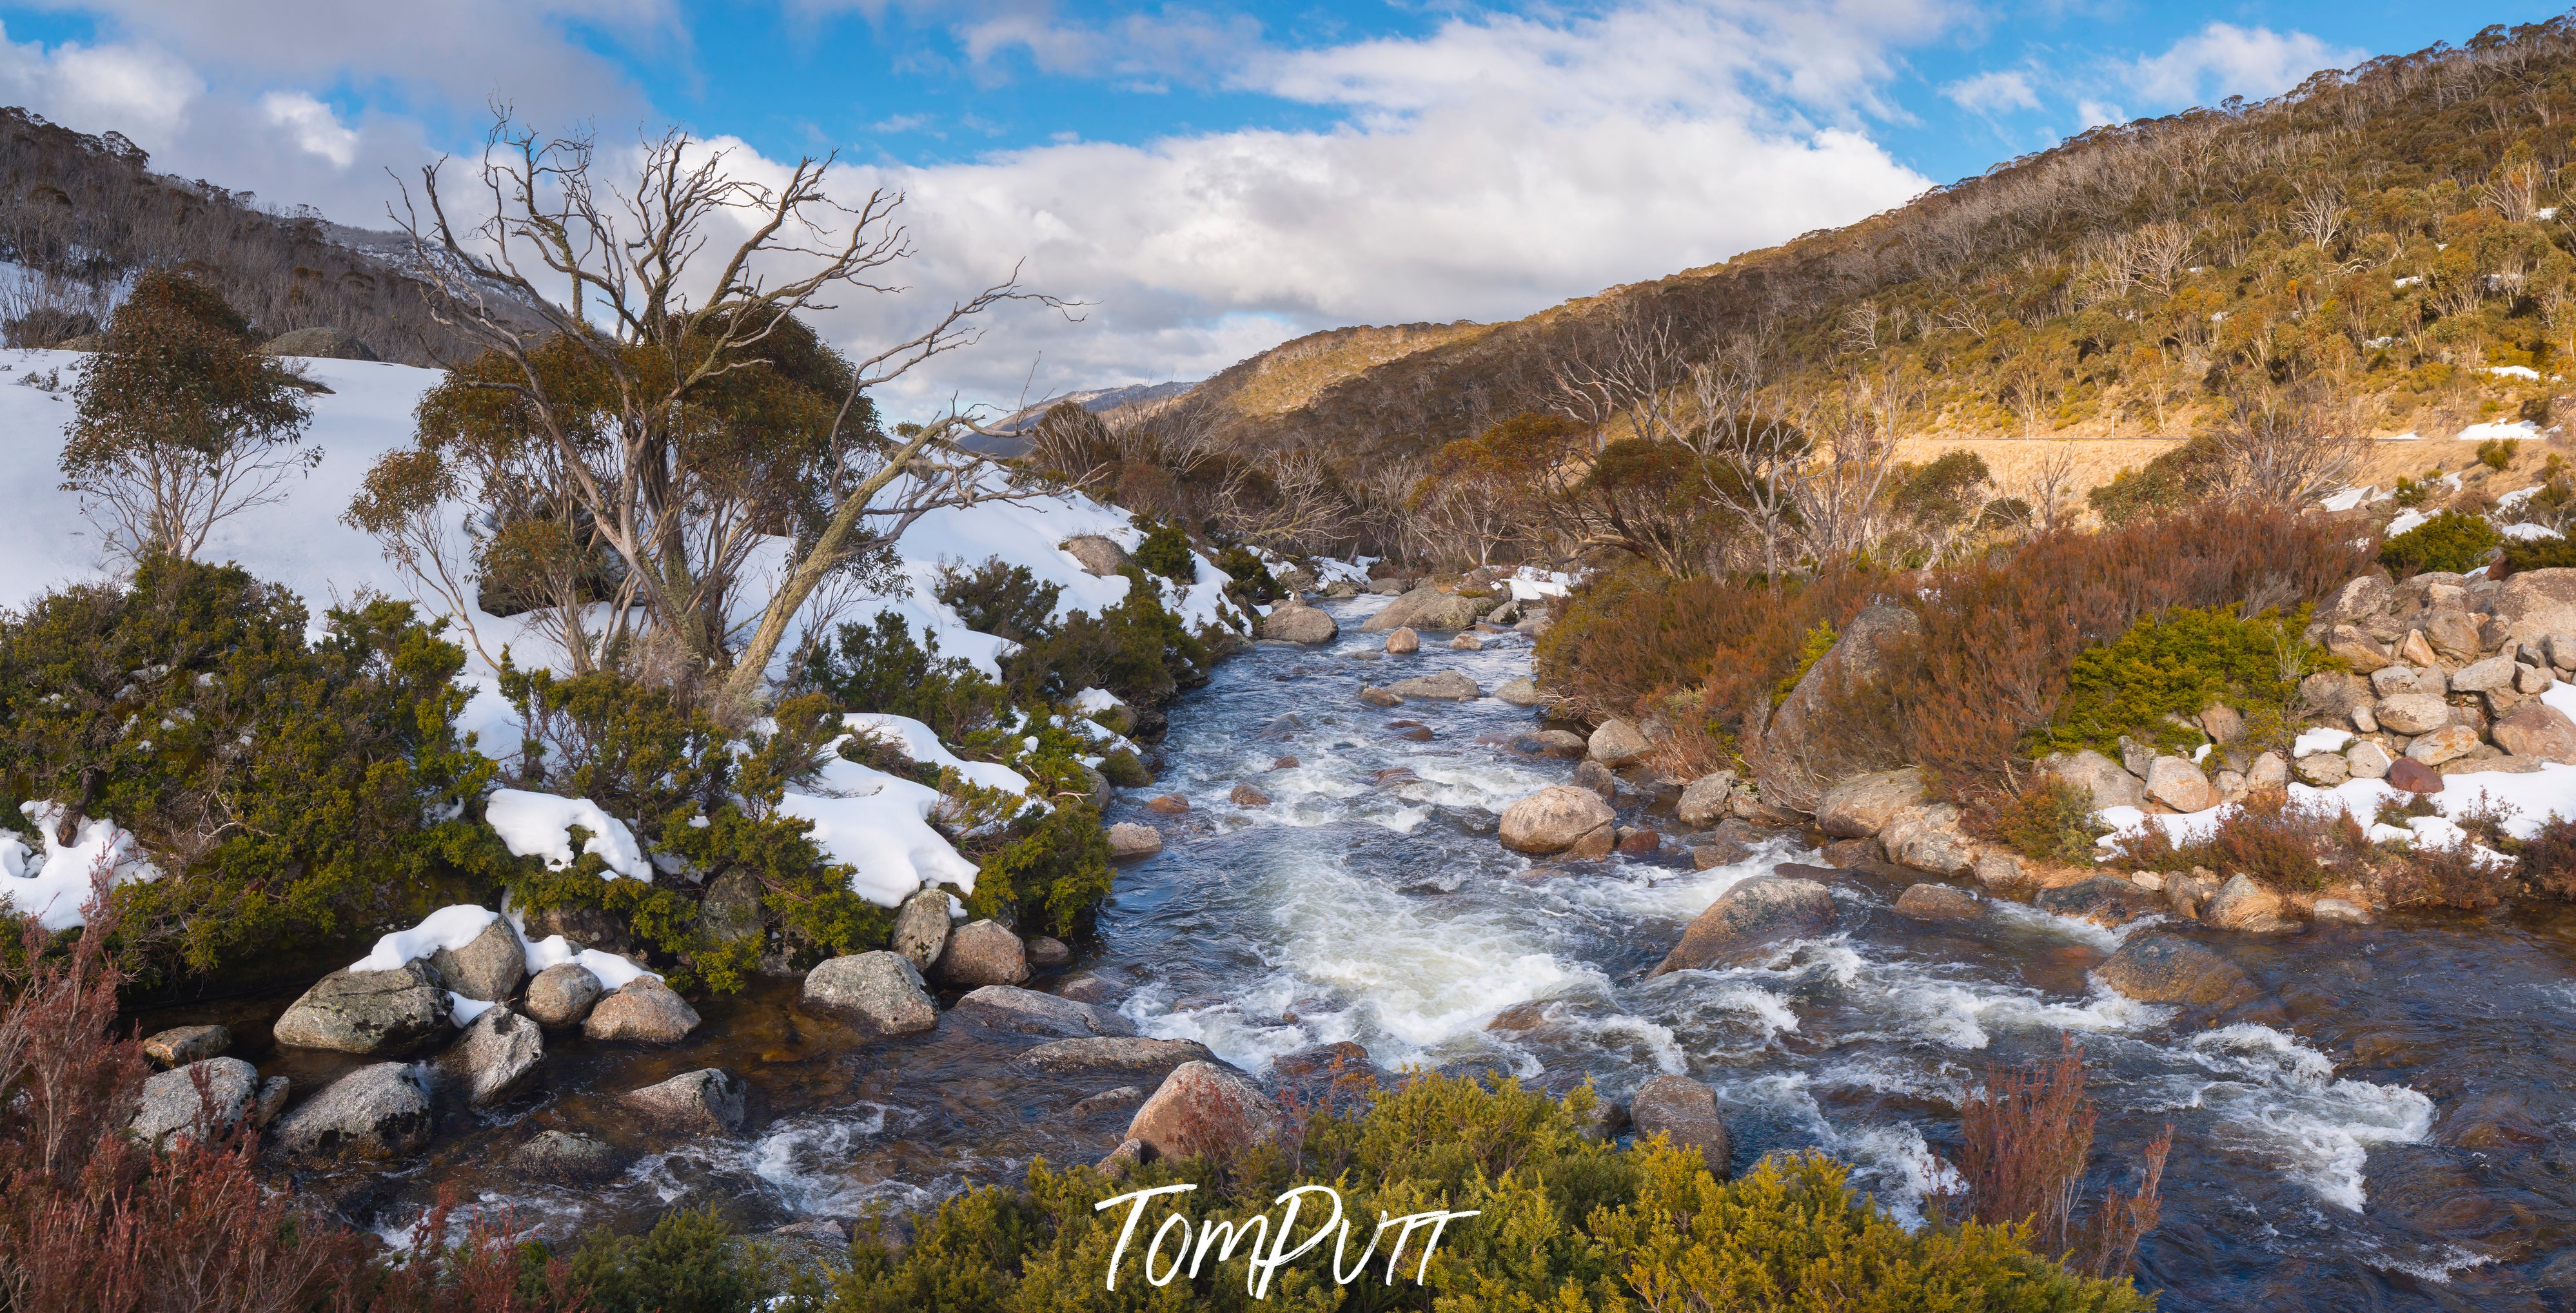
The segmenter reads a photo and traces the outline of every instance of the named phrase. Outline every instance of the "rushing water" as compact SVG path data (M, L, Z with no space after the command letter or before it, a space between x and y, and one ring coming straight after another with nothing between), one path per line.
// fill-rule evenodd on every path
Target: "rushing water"
M1327 650L1264 644L1174 707L1159 792L1181 793L1193 810L1158 822L1169 842L1158 857L1128 866L1075 966L1127 983L1122 1009L1149 1035L1197 1039L1250 1072L1318 1043L1357 1042L1380 1066L1502 1071L1554 1091L1588 1079L1611 1098L1662 1072L1689 1074L1716 1089L1743 1168L1773 1150L1820 1147L1846 1161L1884 1205L1911 1219L1957 1152L1960 1093L1989 1069L2053 1055L2067 1033L2086 1049L2100 1114L2087 1196L2132 1183L2136 1150L2171 1125L2162 1227L2143 1245L2138 1276L2170 1309L2561 1308L2576 1305L2576 1097L2576 919L2557 911L2414 919L2272 940L2207 935L2281 1001L2286 1023L2178 1031L2171 1011L2114 996L2088 974L2125 934L2003 903L1976 923L1919 924L1891 913L1899 884L1839 879L1835 934L1786 946L1758 965L1643 979L1691 918L1735 882L1814 852L1785 835L1746 864L1700 872L1674 860L1530 861L1494 839L1501 808L1571 770L1509 749L1535 716L1492 699L1371 709L1352 696L1359 685L1454 667L1488 690L1528 669L1526 639L1367 660L1381 642L1354 629ZM357 1172L323 1183L393 1234L446 1182L557 1233L601 1222L634 1227L673 1203L713 1202L748 1226L926 1208L963 1186L1015 1179L1033 1158L1086 1162L1115 1145L1133 1103L1085 1100L1125 1081L1032 1075L1007 1060L1033 1042L949 1016L932 1036L865 1041L796 1008L791 984L704 1006L708 1024L685 1046L647 1054L558 1037L543 1092L485 1115L450 1111L430 1159L390 1178ZM755 1087L744 1136L676 1141L621 1119L613 1094L711 1064L742 1072ZM623 1174L599 1186L532 1181L505 1166L508 1149L548 1126L603 1135L625 1153ZM339 1060L282 1053L262 1065L312 1082ZM1623 820L1677 830L1667 811L1623 794ZM1251 808L1228 800L1247 781L1274 800ZM1367 597L1339 608L1347 627L1382 601Z

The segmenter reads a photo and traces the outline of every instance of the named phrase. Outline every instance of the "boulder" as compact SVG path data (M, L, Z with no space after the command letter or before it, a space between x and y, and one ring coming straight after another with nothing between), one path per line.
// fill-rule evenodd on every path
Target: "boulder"
M1507 681L1496 689L1494 697L1510 705L1524 707L1537 705L1541 699L1533 679L1527 676L1521 676Z
M526 912L523 929L528 941L534 942L560 934L576 947L622 954L629 946L629 936L624 922L599 908L566 904Z
M2373 671L2388 664L2390 657L2386 648L2354 625L2337 623L2326 632L2320 644L2327 652L2346 661L2353 670L2364 672Z
M253 1109L260 1083L255 1068L240 1059L213 1056L152 1075L144 1082L138 1107L127 1125L130 1133L156 1148L169 1148L177 1136L196 1133L201 1118L208 1118L207 1128L218 1135L241 1121ZM196 1081L202 1074L208 1087L202 1096Z
M2117 806L2143 807L2145 803L2144 783L2118 762L2097 751L2086 749L2053 754L2040 760L2039 769L2070 784L2090 791L2096 810Z
M2289 767L2285 759L2278 753L2267 751L2258 755L2245 769L2243 784L2249 792L2285 788L2289 781Z
M1895 910L1899 915L1922 921L1964 920L1976 918L1981 913L1980 900L1972 892L1955 886L1925 883L1918 883L1907 888L1897 901Z
M1882 669L1885 648L1921 633L1920 619L1901 607L1882 605L1865 608L1840 632L1833 646L1804 673L1790 692L1760 725L1758 734L1746 734L1743 754L1754 765L1761 798L1775 807L1811 811L1825 781L1840 775L1831 762L1840 750L1822 716L1828 698L1850 688L1876 682Z
M1576 787L1587 790L1615 805L1618 786L1617 778L1607 766L1598 761L1588 759L1581 762L1573 772L1571 783Z
M2448 681L2450 689L2455 692L2485 692L2502 689L2510 691L2514 688L2518 666L2510 657L2498 656L2474 662L2452 673Z
M905 959L917 970L927 970L939 960L947 945L951 929L951 895L936 887L921 889L908 896L898 910L890 941L891 950Z
M723 1069L710 1068L686 1073L621 1096L620 1103L659 1127L696 1132L729 1132L739 1130L744 1121L747 1086L739 1077Z
M912 959L900 953L880 950L828 959L806 974L800 1002L807 1008L839 1017L868 1032L878 1034L913 1034L935 1029L939 1011Z
M1405 623L1423 629L1450 631L1467 629L1475 623L1483 602L1478 599L1434 591L1410 612Z
M2214 882L2204 878L2205 872L2196 868L2192 873L2172 873L2163 876L2164 892L2168 902L2176 913L2185 918L2195 918L2201 905L2205 903L2215 888Z
M1636 725L1623 719L1614 718L1604 722L1593 730L1587 742L1587 751L1591 758L1613 768L1629 765L1641 759L1651 751L1651 746Z
M1633 859L1643 859L1655 856L1661 849L1661 835L1656 830L1638 829L1619 838L1615 849L1619 855Z
M1273 801L1271 796L1250 783L1239 783L1229 794L1229 801L1239 806L1250 807L1263 807L1271 805Z
M1304 644L1329 643L1338 637L1339 627L1333 616L1319 609L1291 599L1274 608L1261 622L1260 637Z
M1725 1180L1731 1176L1731 1140L1708 1086L1684 1076L1666 1074L1652 1078L1639 1087L1628 1102L1629 1117L1639 1139L1660 1135L1674 1148L1699 1151L1716 1179Z
M1729 816L1728 803L1738 780L1733 771L1720 771L1698 778L1685 787L1676 806L1676 816L1683 824L1703 828L1714 825Z
M2032 904L2044 912L2114 927L2155 911L2162 900L2129 880L2107 875L2095 875L2070 884L2038 891Z
M2384 575L2374 573L2355 577L2319 603L2312 615L2312 629L2340 624L2357 624L2378 618L2401 600L2397 586Z
M1022 1052L1012 1060L1019 1064L1050 1073L1091 1073L1102 1072L1164 1074L1189 1061L1216 1062L1215 1054L1196 1041L1124 1036L1098 1036L1056 1040Z
M466 1028L461 1039L438 1056L435 1066L441 1082L463 1094L471 1106L479 1108L501 1104L533 1084L545 1055L545 1045L539 1025L502 1004L486 1009Z
M1174 1069L1134 1115L1124 1136L1163 1157L1237 1153L1278 1139L1287 1122L1277 1104L1244 1073L1209 1061L1190 1061Z
M2496 746L2513 756L2565 763L2576 762L2576 721L2545 703L2534 701L2519 706L2497 719L2489 729Z
M232 1039L228 1029L220 1025L194 1025L166 1029L145 1039L142 1046L146 1057L166 1068L177 1068L218 1056L231 1047Z
M386 1062L361 1068L334 1081L277 1122L272 1136L279 1151L299 1157L381 1160L405 1155L426 1147L433 1131L431 1104L417 1068L402 1063Z
M1133 561L1128 552L1114 540L1099 535L1083 535L1070 538L1060 545L1086 573L1100 577L1115 577Z
M1017 984L1030 976L1024 944L1014 932L991 919L983 919L955 929L929 975L945 984L968 987Z
M2461 661L2474 661L2481 651L2483 642L2480 624L2476 617L2463 610L2445 608L2436 610L2425 624L2422 632L2436 653Z
M2558 671L2576 671L2576 633L2562 632L2549 633L2540 642L2548 663Z
M602 983L593 972L578 963L567 962L551 966L540 972L530 981L525 1002L528 1015L542 1026L562 1028L581 1024L605 991Z
M2213 742L2221 744L2232 742L2243 733L2244 725L2243 716L2234 709L2223 704L2212 703L2200 713L2199 724Z
M2366 909L2345 899L2321 898L2314 901L2310 910L2312 919L2319 922L2361 925L2373 924L2376 918Z
M462 949L439 948L427 959L432 976L443 988L472 1000L499 1003L513 997L526 975L526 958L518 935L504 918L496 917Z
M2346 756L2320 751L2301 758L2293 765L2299 780L2318 787L2331 787L2342 782L2349 777L2349 762Z
M707 889L700 906L696 925L716 944L728 946L749 941L755 953L766 947L766 910L763 903L765 888L759 877L747 869L737 869L717 878Z
M2422 794L2439 793L2444 787L2442 777L2435 769L2410 757L2401 756L2392 763L2385 777L2389 785L2404 791Z
M1148 800L1144 805L1148 810L1161 815L1173 815L1184 814L1190 810L1190 805L1187 799L1175 794L1165 794Z
M1733 964L1758 954L1778 940L1812 937L1822 933L1837 920L1830 891L1820 882L1775 876L1748 878L1731 887L1689 925L1681 941L1648 976L1659 976L1672 971Z
M2535 695L2546 692L2556 681L2553 672L2547 667L2523 663L2517 665L2515 690L2522 695Z
M1034 970L1052 970L1068 965L1072 958L1072 950L1061 941L1051 937L1039 936L1026 941L1025 947L1027 960Z
M2493 615L2506 622L2510 636L2519 641L2544 642L2550 635L2576 632L2576 569L2551 568L2515 572L2491 595Z
M558 1130L541 1130L505 1158L505 1166L523 1175L577 1183L597 1183L615 1177L624 1167L619 1154L608 1142L584 1135Z
M1402 705L1403 698L1384 688L1363 684L1357 696L1364 704L1384 708Z
M2280 920L2284 905L2279 896L2258 884L2245 874L2239 873L2232 876L2211 895L2200 910L2200 919L2207 924L2227 929L2260 931L2273 928Z
M1390 654L1410 654L1417 653L1420 647L1419 634L1411 628L1399 626L1387 633L1384 650Z
M2405 756L2429 766L2437 766L2471 753L2481 745L2477 732L2462 725L2453 724L2444 726L2416 738L2407 748Z
M2421 631L2410 629L2399 643L2395 651L2397 658L2407 663L2421 667L2433 667L2438 661L2432 646Z
M1154 855L1163 849L1163 840L1158 830L1150 826L1132 822L1123 822L1109 826L1106 835L1113 859L1128 859Z
M1453 670L1397 681L1386 690L1397 697L1458 701L1472 701L1482 696L1482 690L1465 674Z
M2362 740L2353 744L2344 754L2349 778L2366 779L2386 777L2394 759L2381 744L2370 740Z
M2447 690L2447 684L2438 670L2420 671L2411 666L2393 665L2370 672L2370 683L2374 697L2383 698L2407 694L2428 693L2438 696Z
M1966 875L1973 872L1977 854L1959 830L1959 812L1955 806L1947 803L1902 810L1886 824L1878 836L1893 863L1946 876Z
M583 1033L590 1039L606 1041L629 1041L661 1044L674 1043L685 1037L700 1024L700 1016L658 977L645 975L606 995L591 1010L583 1024Z
M1483 642L1477 634L1470 632L1463 632L1454 636L1447 646L1452 650L1479 651L1483 650Z
M345 329L327 326L318 326L289 331L271 339L259 349L266 355L376 362L382 358L363 341Z
M2096 969L2103 982L2126 997L2149 1003L2175 1004L2224 1010L2260 998L2260 991L2243 971L2220 954L2188 939L2169 934L2132 938Z
M1545 854L1573 851L1579 856L1605 854L1611 846L1616 813L1596 792L1572 786L1551 786L1512 804L1501 817L1500 840L1505 846L1524 853Z
M2138 742L2129 736L2121 735L2117 741L2121 763L2124 769L2142 781L2141 788L2143 792L2143 779L2158 754L2152 745Z
M1007 985L989 985L971 991L959 999L952 1011L991 1028L1072 1038L1135 1035L1134 1024L1118 1013L1103 1007Z
M452 1029L449 1004L424 963L415 961L393 971L335 971L315 984L280 1016L273 1029L275 1041L285 1047L329 1050L365 1055L403 1056L425 1050L446 1039Z
M2217 802L2211 783L2196 764L2182 757L2166 755L2153 759L2146 774L2145 791L2150 799L2184 813L2203 811Z
M2008 852L1990 849L1977 854L1973 864L1973 873L1981 885L2000 894L2009 894L2024 887L2029 881L2019 858Z
M1815 810L1815 826L1826 834L1840 838L1873 837L1900 811L1920 805L1927 799L1920 769L1910 768L1855 776L1833 786L1820 797Z

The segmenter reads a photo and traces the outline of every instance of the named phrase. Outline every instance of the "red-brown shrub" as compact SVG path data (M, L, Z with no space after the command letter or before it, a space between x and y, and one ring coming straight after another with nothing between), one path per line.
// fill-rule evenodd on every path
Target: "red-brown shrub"
M2538 891L2562 900L2576 899L2576 822L2553 813L2521 847L2520 858L2523 877Z
M2270 887L2283 890L2314 890L2339 880L2361 878L2370 848L2366 833L2340 804L2330 799L2295 801L2284 788L2251 792L2218 823L2207 839L2180 845L2172 844L2161 827L2147 826L2114 839L2110 859L2116 864L2143 870L2180 871L2202 866L2226 876L2241 872Z

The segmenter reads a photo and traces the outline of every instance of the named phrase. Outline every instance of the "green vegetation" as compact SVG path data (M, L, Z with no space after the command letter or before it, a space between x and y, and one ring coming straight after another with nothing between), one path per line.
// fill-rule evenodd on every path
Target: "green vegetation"
M2417 527L2386 539L2379 554L2380 563L2399 575L2430 571L2461 573L2477 568L2504 541L2501 532L2483 517L2454 510L2444 510Z
M1136 564L1148 572L1184 585L1195 583L1197 559L1186 532L1177 521L1167 518L1152 523L1133 555Z
M2309 612L2305 607L2287 617L2272 609L2248 619L2228 606L2204 609L2178 608L2139 622L2113 641L2080 653L2072 660L2067 693L2038 749L2039 753L2088 747L2117 756L2117 739L2127 736L2169 752L2186 752L2206 739L2196 719L2211 704L2224 704L2245 713L2249 741L2268 748L2287 740L2287 718L2301 676L2332 662L2300 637Z
M906 716L926 724L946 742L956 743L992 726L1008 702L1004 691L963 657L941 657L935 634L916 638L908 620L899 612L883 611L869 627L843 622L834 638L816 644L805 656L795 687L821 694L835 707L846 712L868 712Z
M2047 860L2082 866L2094 864L2097 854L2096 842L2109 828L2093 818L2096 804L2090 789L2070 783L2054 775L2043 775L1997 805L1984 819L1983 829L1997 840L2022 853Z
M2480 463L2495 471L2506 470L2519 451L2521 443L2516 439L2491 438L2481 442L2476 454Z
M1267 604L1286 596L1286 591L1256 553L1240 543L1227 546L1217 557L1217 566L1234 581L1226 590L1239 606Z
M589 1292L588 1308L599 1313L747 1313L778 1293L782 1283L775 1256L766 1245L744 1243L733 1226L711 1207L673 1210L643 1236L617 1236L603 1229L590 1233L568 1258L572 1284ZM543 1284L546 1257L541 1246L523 1249L519 1296L531 1311L555 1306Z
M2511 572L2539 569L2576 567L2576 541L2563 537L2529 539L2509 538L2503 542L2503 561Z
M1053 632L1053 615L1062 592L1060 584L1040 584L1026 566L1008 564L995 556L971 571L943 564L933 595L956 611L965 628L1021 644L1042 640Z
M1132 567L1123 572L1132 584L1128 596L1095 618L1082 611L1070 612L1050 637L1027 645L1004 661L1004 677L1012 698L1023 705L1061 703L1087 687L1100 687L1136 708L1160 707L1179 691L1205 683L1216 656L1207 639L1193 633L1162 603L1159 585L1142 570Z

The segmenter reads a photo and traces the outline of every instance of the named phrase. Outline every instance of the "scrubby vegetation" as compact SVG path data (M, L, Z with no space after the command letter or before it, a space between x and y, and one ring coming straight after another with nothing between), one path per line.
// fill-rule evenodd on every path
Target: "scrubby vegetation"
M2429 571L2462 573L2479 567L2503 541L2503 535L2484 517L2446 509L2416 527L2388 538L2379 553L2380 564L2401 575Z
M2303 640L2307 608L2285 616L2273 609L2248 618L2234 605L2201 609L2178 607L2137 623L2117 639L2077 654L2071 664L2066 695L2040 743L2050 750L2089 747L2117 756L2119 738L2130 737L2168 752L2187 751L2208 738L2197 717L2213 704L2246 712L2245 738L2258 750L2284 749L2294 733L2299 680L2316 669L2341 665Z

